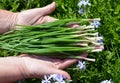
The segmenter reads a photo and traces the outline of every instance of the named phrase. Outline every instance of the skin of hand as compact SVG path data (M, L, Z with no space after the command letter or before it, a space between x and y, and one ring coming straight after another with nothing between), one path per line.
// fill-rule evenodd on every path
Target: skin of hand
M21 54L20 56L14 57L6 57L0 58L0 83L10 83L14 82L18 80L29 78L43 78L44 75L57 74L59 74L65 76L68 80L71 79L69 74L65 71L61 69L64 69L70 66L76 62L77 62L77 59L59 59L51 58L44 56L29 55L27 54ZM83 54L80 56L85 56L88 54Z
M0 26L1 24L0 29L0 33L3 33L12 29L17 28L19 28L15 25L17 24L22 25L36 25L48 22L51 22L56 20L58 20L52 17L48 16L48 14L52 13L55 9L56 4L55 3L55 2L51 3L50 5L40 8L36 8L23 11L14 13L6 10L0 10Z
M0 83L7 83L16 81L21 79L30 78L41 78L45 75L54 74L61 74L67 77L67 79L70 79L70 75L66 72L62 70L77 62L79 60L75 59L55 59L43 56L30 55L24 54L22 54L18 57L8 57L0 58ZM51 13L55 10L55 2L53 2L53 3L49 5L42 8L37 8L23 11L15 13L8 11L4 10L0 10L0 32L1 34L15 28L21 28L15 26L16 24L25 25L36 25L48 22L51 22L56 20L58 20L47 15ZM86 57L87 55L87 53L83 54L81 54L81 56Z

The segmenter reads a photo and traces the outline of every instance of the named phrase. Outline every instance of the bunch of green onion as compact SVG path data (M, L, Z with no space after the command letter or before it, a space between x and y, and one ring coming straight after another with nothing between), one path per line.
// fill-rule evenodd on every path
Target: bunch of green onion
M23 28L19 28L0 35L0 48L11 51L13 51L21 53L35 54L43 56L46 56L58 58L80 58L82 57L78 56L79 54L84 53L94 52L101 51L104 49L102 48L98 48L104 45L102 44L104 43L98 42L103 38L98 36L98 30L94 28L96 27L90 25L90 22L97 20L99 21L101 19L62 19L64 20L59 20L52 22L47 23L35 26L20 26ZM68 26L73 25L76 24L80 26L76 28L68 28ZM84 59L86 59L85 57Z

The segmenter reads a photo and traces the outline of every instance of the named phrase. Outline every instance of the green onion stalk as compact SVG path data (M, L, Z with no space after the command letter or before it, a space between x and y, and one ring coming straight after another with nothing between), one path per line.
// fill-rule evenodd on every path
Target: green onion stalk
M0 48L3 49L20 53L37 54L37 55L46 56L57 58L76 58L83 59L87 60L94 61L94 59L86 58L78 55L82 53L99 52L103 50L103 42L102 43L103 38L99 36L98 29L94 27L96 26L90 25L91 22L101 20L98 18L94 19L68 19L58 20L53 22L49 22L44 24L34 26L18 25L23 28L18 28L0 35ZM73 28L68 28L68 26L73 25L75 24L79 25L79 27Z

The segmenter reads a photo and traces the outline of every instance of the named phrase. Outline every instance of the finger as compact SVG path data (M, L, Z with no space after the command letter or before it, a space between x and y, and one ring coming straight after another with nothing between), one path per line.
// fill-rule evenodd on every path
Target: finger
M53 12L55 10L56 4L54 1L52 4L51 2L51 4L46 6L42 8L39 8L31 9L24 12L29 12L29 14L33 14L30 16L34 17L38 16L41 17L39 16L44 16L49 14Z
M57 20L59 19L55 18L49 16L45 16L45 18L44 16L45 22L52 22Z
M68 26L68 27L72 28L76 28L80 26L77 24L73 24Z
M17 57L28 57L30 55L26 54L21 54Z
M55 74L61 75L65 77L66 77L66 79L70 80L71 78L69 74L65 71L59 69L53 68L49 68L47 71L43 72L41 73L43 74L39 73L41 74L38 73L33 76L34 77L39 78L43 78L45 74L46 75L50 75Z
M39 12L43 15L47 15L51 13L55 10L56 4L54 1L52 4L51 2L51 4L44 7L39 10L42 12Z
M37 20L38 21L34 23L34 25L43 24L43 23L52 22L58 20L58 19L48 16L43 16L45 17L41 17L41 18Z
M88 53L83 53L79 55L82 57L87 57L88 55Z
M55 68L51 70L51 74L59 74L65 76L69 81L71 79L70 75L65 71L59 69L55 69Z
M79 59L66 59L61 63L59 63L58 68L60 69L64 69L76 63ZM82 57L87 57L88 53L84 53L79 55Z
M78 59L65 59L64 62L63 62L60 64L55 66L58 66L59 69L64 69L72 65L78 61Z
M29 9L29 10L24 11L20 12L21 17L22 16L26 16L30 18L28 19L32 18L36 19L35 20L41 17L42 16L48 15L48 14L52 13L55 9L55 2L54 2L49 5L42 8Z

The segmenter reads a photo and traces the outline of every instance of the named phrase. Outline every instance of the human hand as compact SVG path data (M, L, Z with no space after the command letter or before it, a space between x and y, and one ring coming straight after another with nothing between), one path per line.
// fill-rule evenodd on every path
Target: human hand
M13 57L15 56L9 57L1 57L0 60L0 83L9 83L14 82L18 80L29 78L43 78L44 75L59 74L65 76L68 80L70 79L70 75L65 71L61 70L64 69L77 62L77 59L59 59L51 58L44 56L29 55L27 54L22 54L19 56ZM88 54L82 54L81 56L85 57Z
M51 58L44 56L39 56L33 55L23 54L19 56L22 58L22 59L24 63L24 66L23 66L25 70L25 74L26 73L28 74L28 78L42 78L44 75L57 74L63 75L67 77L67 79L70 79L70 75L65 71L61 70L64 69L70 66L78 61L77 59L59 59ZM83 54L80 55L84 57L87 56L87 53Z
M15 24L26 25L36 25L48 22L51 22L57 20L54 18L47 15L51 13L55 10L56 4L55 2L51 3L50 5L40 8L36 8L23 11L19 12L17 16L17 20L16 20Z
M21 25L36 25L48 22L51 22L57 20L54 18L47 15L51 13L55 10L55 5L56 5L54 1L53 3L49 5L42 8L38 8L32 9L27 10L15 13L8 11L4 10L0 10L0 14L1 12L0 17L0 33L3 33L10 30L16 28L20 28L16 26L14 26L18 24Z

